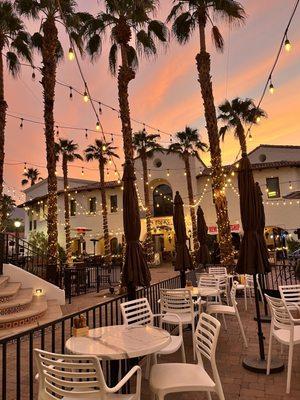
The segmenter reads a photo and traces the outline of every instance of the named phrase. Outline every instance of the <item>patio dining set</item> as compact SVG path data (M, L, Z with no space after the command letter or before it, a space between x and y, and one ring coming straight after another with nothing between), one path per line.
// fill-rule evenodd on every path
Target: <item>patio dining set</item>
M216 352L221 326L218 316L222 316L222 326L227 330L226 317L231 316L237 319L244 345L247 349L248 343L238 308L237 293L241 292L244 298L244 306L247 311L247 300L252 301L254 283L252 276L235 276L228 274L225 267L211 267L206 274L197 274L197 286L189 286L179 289L160 289L160 314L154 314L147 299L145 297L120 303L123 324L90 329L85 337L72 336L65 343L66 354L57 354L38 349L34 350L39 382L38 400L62 399L67 400L86 399L142 400L142 373L141 364L146 365L143 369L144 378L148 380L153 399L162 400L170 393L205 392L209 400L214 392L220 400L225 399L216 359ZM261 296L265 298L271 312L271 324L267 363L267 374L269 374L272 355L272 345L273 339L288 347L288 363L286 392L290 393L293 352L295 344L300 344L300 285L279 286L280 298L271 297L260 290ZM183 331L191 333L193 341L193 362L187 364ZM102 367L102 361L111 361L111 367L117 370L116 378L113 383L105 374ZM121 375L119 365L123 360L130 360L131 370ZM177 351L180 356L179 362L167 362L162 358ZM211 367L207 371L207 361Z

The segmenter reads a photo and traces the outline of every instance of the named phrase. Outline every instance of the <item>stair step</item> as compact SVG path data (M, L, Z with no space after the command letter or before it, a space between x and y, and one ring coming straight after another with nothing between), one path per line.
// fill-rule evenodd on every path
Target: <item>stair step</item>
M20 289L16 295L12 297L8 300L0 303L0 315L7 314L14 312L18 312L22 310L28 305L30 304L33 298L33 290L34 289L31 288L27 289Z
M62 317L62 311L60 306L59 305L56 300L50 300L48 301L47 302L47 309L45 313L36 321L31 322L23 325L15 326L8 328L4 330L0 330L0 339L20 333L23 331L31 329L36 327L39 325L45 324Z
M21 283L17 283L13 282L11 283L6 283L4 287L0 287L0 302L5 300L12 296L16 295L21 287Z
M6 284L9 280L9 278L10 277L1 275L0 278L0 288Z
M43 297L38 299L34 299L28 308L19 312L7 314L8 315L0 315L0 329L9 329L15 327L13 326L18 326L37 321L47 310L47 306L48 306L47 302Z

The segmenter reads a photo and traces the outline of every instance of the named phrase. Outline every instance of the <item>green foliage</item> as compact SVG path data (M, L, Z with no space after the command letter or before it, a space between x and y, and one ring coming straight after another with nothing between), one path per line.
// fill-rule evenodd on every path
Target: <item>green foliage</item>
M113 146L112 147L112 143L106 143L101 140L97 139L96 139L94 145L89 145L85 150L85 155L86 161L101 160L105 165L109 160L111 157L119 158L118 154L117 154L113 151L118 148Z
M149 134L148 135L146 131L139 131L134 134L133 141L133 145L139 156L143 156L145 154L147 158L152 158L154 153L154 152L158 151L159 152L163 152L163 148L158 144L156 140L161 136L157 134Z
M207 145L200 140L199 136L198 129L194 129L190 127L186 126L185 130L176 133L176 138L177 142L171 144L168 149L168 153L177 153L182 157L186 155L190 155L199 158L198 150L204 151L207 149Z
M15 10L11 1L0 1L0 35L3 39L3 46L0 50L5 57L6 57L7 67L12 76L17 76L20 72L21 65L19 60L22 59L30 63L32 63L30 35L25 31L25 27Z
M37 168L28 168L28 170L24 172L22 176L24 177L21 182L22 186L24 186L28 184L29 182L32 187L37 181L44 179L40 177L40 173Z
M292 238L291 238L287 240L288 252L291 253L292 253L300 248L300 241L298 241Z
M46 255L48 250L48 239L47 235L43 232L32 232L29 237L29 244L38 252L40 252ZM66 253L64 249L61 245L58 244L58 253L60 262L63 264L66 262Z
M95 17L87 13L80 13L80 17L83 25L82 33L86 40L86 50L93 61L102 51L102 41L107 31L110 30L111 47L109 54L109 67L112 75L116 75L118 58L118 52L122 50L122 58L126 57L128 65L135 71L138 67L138 55L148 57L157 55L157 44L167 44L169 37L169 33L166 25L162 22L151 18L157 10L158 0L104 0L106 10L101 12ZM130 40L134 37L134 41Z
M57 160L59 159L59 155L61 155L66 158L68 162L72 162L76 160L76 159L83 160L82 156L78 153L76 153L76 152L78 148L78 144L73 142L73 140L63 139L59 139L59 143L55 143L55 149Z
M2 207L3 213L3 222L4 230L8 231L11 226L11 223L10 216L13 210L16 206L15 202L11 196L4 194L3 197L3 203Z

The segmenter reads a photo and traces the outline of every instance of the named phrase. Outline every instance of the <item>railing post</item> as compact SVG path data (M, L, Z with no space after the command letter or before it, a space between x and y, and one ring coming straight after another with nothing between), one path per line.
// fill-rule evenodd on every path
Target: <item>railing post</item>
M3 271L4 255L4 250L5 246L4 233L0 233L0 275L3 275Z

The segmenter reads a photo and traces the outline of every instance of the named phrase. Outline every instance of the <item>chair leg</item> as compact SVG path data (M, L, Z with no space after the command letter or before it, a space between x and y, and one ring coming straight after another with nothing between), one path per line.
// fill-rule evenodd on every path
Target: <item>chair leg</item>
M184 363L186 363L186 358L185 349L183 337L182 338L182 343L181 347L182 361Z
M239 325L243 338L246 349L248 346L248 344L246 336L244 330L242 322L238 313L236 315Z
M244 291L244 295L245 309L247 312L247 290L245 286Z
M212 400L211 394L208 390L207 394L207 398L208 400Z
M267 360L267 369L266 374L269 375L270 373L270 369L272 353L272 341L273 337L272 332L273 327L271 326L270 334L269 339L268 353Z
M293 356L293 352L294 344L292 341L289 346L288 363L287 379L287 383L286 392L288 394L290 393L291 379L292 366Z
M148 355L146 358L146 362L145 377L146 380L149 380L150 376L151 362L151 356Z
M192 333L193 349L193 357L195 361L196 359L196 347L194 338L195 326L194 319L191 324L192 326Z

